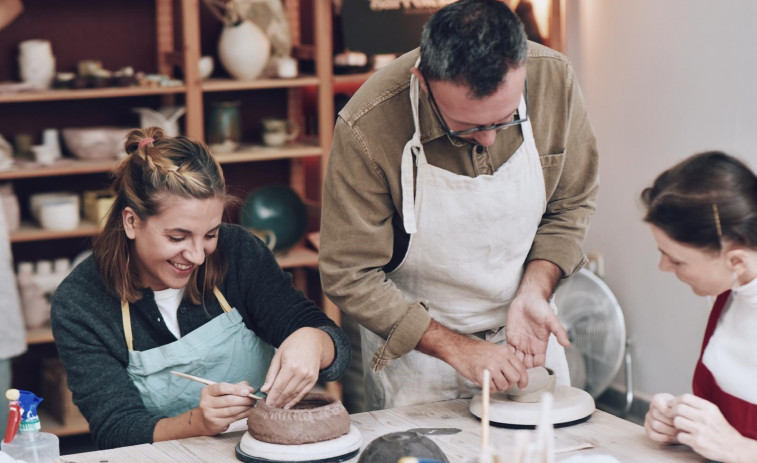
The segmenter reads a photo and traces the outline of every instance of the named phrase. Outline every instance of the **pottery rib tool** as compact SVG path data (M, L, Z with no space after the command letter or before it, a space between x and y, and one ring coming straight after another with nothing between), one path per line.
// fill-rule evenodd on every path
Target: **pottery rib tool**
M198 382L203 384L208 385L216 384L216 382L212 381L206 379L191 375L175 371L170 372L175 375L180 377ZM263 397L257 395L250 393L252 394L248 394L249 397L258 400L264 400Z

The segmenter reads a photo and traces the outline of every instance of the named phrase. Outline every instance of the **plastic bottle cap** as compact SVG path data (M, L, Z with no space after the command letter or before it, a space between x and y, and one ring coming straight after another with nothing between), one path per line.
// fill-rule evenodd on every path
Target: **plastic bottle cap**
M7 399L13 401L15 401L19 399L20 394L18 389L8 389L5 394Z

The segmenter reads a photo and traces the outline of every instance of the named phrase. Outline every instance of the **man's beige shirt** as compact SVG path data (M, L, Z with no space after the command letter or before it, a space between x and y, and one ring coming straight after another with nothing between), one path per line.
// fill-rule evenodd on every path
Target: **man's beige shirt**
M402 56L370 78L358 91L339 114L324 187L319 264L323 288L334 303L364 326L387 340L371 361L373 370L379 370L389 361L414 349L431 321L426 301L408 299L384 273L397 266L406 253L408 238L402 226L402 195L400 179L400 164L404 145L412 137L414 129L409 99L410 71L419 55L418 49ZM529 114L542 166L548 203L527 260L542 259L555 263L567 277L582 266L584 258L581 246L588 227L589 217L595 210L598 185L598 160L596 142L572 68L565 55L529 42L527 65L529 92ZM430 105L425 92L421 92L420 103L421 139L429 164L466 176L490 175L509 159L523 141L520 128L516 126L499 131L494 144L487 148L447 137Z

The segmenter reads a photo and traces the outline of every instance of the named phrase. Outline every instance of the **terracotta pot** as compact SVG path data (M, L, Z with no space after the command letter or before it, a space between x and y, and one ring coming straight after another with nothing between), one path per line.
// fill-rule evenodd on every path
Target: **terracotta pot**
M350 429L350 419L346 410L340 401L329 395L320 393L309 393L293 408L288 410L270 407L262 400L258 401L248 415L248 431L252 437L260 441L276 444L293 445L319 442L336 438L348 433Z

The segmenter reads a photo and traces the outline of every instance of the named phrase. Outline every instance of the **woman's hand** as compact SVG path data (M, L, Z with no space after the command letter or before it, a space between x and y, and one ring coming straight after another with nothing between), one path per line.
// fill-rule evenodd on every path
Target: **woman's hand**
M691 394L684 394L674 399L671 407L675 417L673 423L678 432L677 437L678 441L689 446L698 453L708 459L729 463L739 461L740 456L746 456L753 450L754 442L744 437L728 423L717 406L706 400Z
M644 428L649 438L657 442L670 443L674 443L678 442L676 436L678 433L674 426L674 415L672 410L672 406L675 399L671 394L663 393L654 395L645 418Z
M248 394L256 392L247 382L245 381L236 384L218 383L202 388L199 406L180 415L162 419L158 421L153 431L153 442L201 436L214 436L228 429L230 424L246 417L249 410L254 403L254 399L250 398Z
M266 377L265 383L260 390L268 394L266 402L270 407L290 408L297 404L316 383L320 370L329 366L333 360L335 355L333 342L330 336L325 332L315 328L305 327L299 329L286 338L277 351L273 358Z
M190 412L189 424L193 425L192 421L196 419L200 421L196 424L206 431L202 434L213 436L225 431L231 423L246 417L249 410L254 404L255 400L248 396L256 390L244 381L236 384L218 383L207 386L202 389L199 406Z

